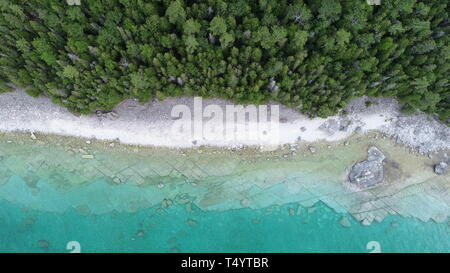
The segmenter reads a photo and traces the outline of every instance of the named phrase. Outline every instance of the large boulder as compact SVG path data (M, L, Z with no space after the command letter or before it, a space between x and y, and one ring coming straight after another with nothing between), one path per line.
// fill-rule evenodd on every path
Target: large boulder
M373 147L369 147L367 160L357 163L353 166L349 174L349 179L350 183L356 186L361 189L372 187L383 182L384 176L384 172L383 161L385 158L384 154L378 149L372 146Z
M437 163L434 167L434 172L439 175L445 174L446 173L448 168L448 164L447 163L442 161L442 162Z
M339 130L340 126L340 124L337 120L333 119L329 119L320 126L319 129L326 132L331 135L335 133L335 132Z

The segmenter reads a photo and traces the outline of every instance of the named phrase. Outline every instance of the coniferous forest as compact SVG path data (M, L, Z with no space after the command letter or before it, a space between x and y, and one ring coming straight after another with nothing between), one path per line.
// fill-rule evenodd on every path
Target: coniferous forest
M222 97L240 103L261 103L272 100L297 108L308 115L324 117L335 113L351 99L362 95L395 97L403 104L405 112L412 112L416 109L438 114L441 119L448 122L450 115L450 0L381 0L381 5L370 5L364 0L193 0L0 0L0 91L7 91L12 86L23 87L32 96L47 95L56 103L74 112L85 114L100 110L109 110L125 98L137 98L143 103L154 97L184 96Z

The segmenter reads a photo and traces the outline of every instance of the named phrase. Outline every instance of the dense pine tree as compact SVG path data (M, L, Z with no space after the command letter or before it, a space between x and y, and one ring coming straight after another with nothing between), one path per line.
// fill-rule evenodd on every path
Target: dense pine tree
M177 0L1 0L0 5L0 91L7 91L12 85L25 88L31 96L47 95L55 102L77 113L90 113L98 109L108 110L125 98L135 97L144 102L155 96L159 98L182 95L226 98L241 103L262 103L268 100L275 100L313 115L326 116L334 113L351 99L362 95L395 97L404 104L406 111L417 108L428 113L438 113L443 121L450 117L450 43L449 0L409 0L383 1L380 6L367 5L366 0L211 0L197 1Z

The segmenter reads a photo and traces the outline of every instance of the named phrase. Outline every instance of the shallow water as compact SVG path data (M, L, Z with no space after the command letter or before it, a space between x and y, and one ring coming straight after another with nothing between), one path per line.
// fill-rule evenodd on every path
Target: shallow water
M296 154L283 157L290 149L266 153L258 153L252 150L235 152L214 149L186 150L180 151L116 145L113 149L106 143L94 143L87 145L80 139L38 136L38 141L32 141L22 135L5 135L0 138L0 237L0 252L69 252L66 245L72 241L78 242L82 252L371 252L370 244L378 245L381 252L450 252L449 197L449 176L435 176L431 170L432 159L411 154L406 149L387 140L355 139L347 146L336 143L317 143L317 154L311 155L305 146L299 146ZM356 192L346 187L345 178L349 166L365 157L368 145L377 145L390 159L386 164L387 184L367 191ZM82 158L91 154L93 158Z

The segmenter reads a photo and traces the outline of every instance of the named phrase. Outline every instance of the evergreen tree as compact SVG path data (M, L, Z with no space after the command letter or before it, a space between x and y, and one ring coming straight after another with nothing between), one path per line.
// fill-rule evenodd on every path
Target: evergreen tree
M1 0L0 5L0 92L10 91L13 86L25 88L31 96L47 95L55 102L74 112L87 114L99 109L108 110L125 98L135 97L144 102L155 96L159 98L184 95L227 98L239 103L262 103L275 100L296 108L310 115L326 116L335 113L351 99L362 95L395 97L403 104L406 111L416 108L429 113L437 113L443 121L450 121L450 43L449 2L434 0L405 0L385 1L379 6L368 5L365 0L229 0L192 1L146 0L94 0L84 1L36 0Z

